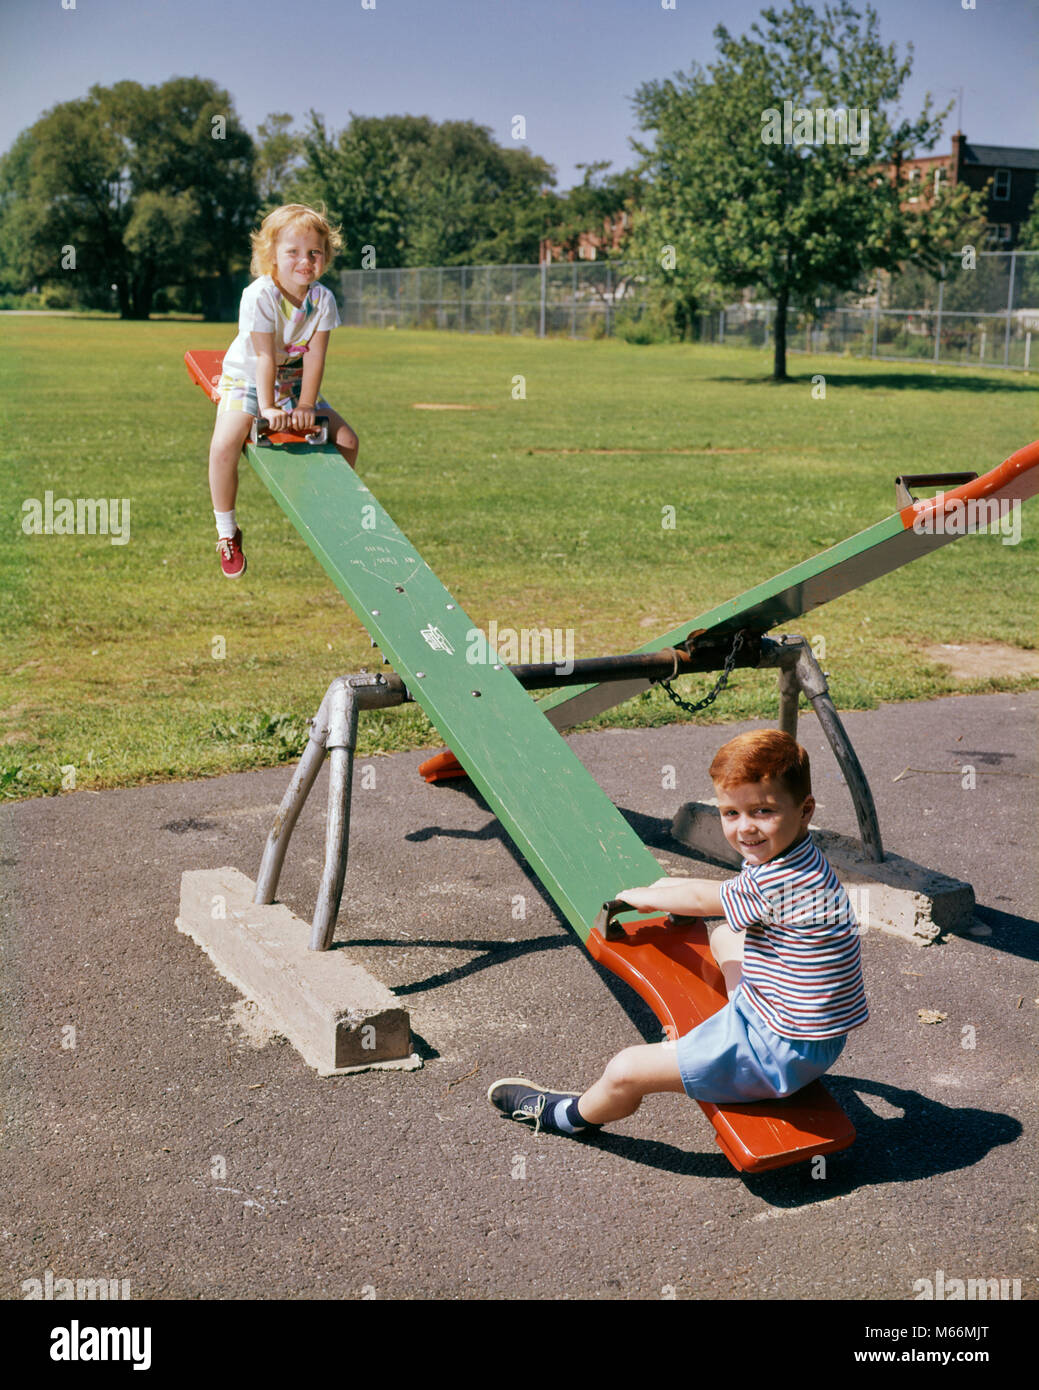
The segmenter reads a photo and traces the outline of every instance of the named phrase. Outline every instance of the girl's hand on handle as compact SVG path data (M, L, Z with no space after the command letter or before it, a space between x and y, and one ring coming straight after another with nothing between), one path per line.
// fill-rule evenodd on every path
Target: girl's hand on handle
M291 415L292 429L300 433L306 433L315 429L315 410L311 407L296 406Z
M267 420L272 432L281 432L289 430L292 426L290 414L276 406L261 410L262 417Z

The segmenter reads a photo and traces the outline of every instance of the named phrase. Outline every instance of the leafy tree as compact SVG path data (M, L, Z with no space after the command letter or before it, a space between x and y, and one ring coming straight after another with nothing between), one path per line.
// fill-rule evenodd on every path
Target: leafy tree
M287 113L271 113L258 128L259 139L256 150L256 173L259 197L264 210L268 211L283 203L297 200L290 190L299 173L304 149L303 137L292 131L293 117Z
M113 285L122 317L147 318L157 291L168 284L193 285L228 273L248 257L248 232L256 206L251 138L235 117L229 94L203 78L176 78L154 88L125 80L110 88L93 87L86 98L58 104L18 138L0 169L0 251L7 274L27 283L74 282L85 305L109 306Z
M0 159L0 293L22 293L32 284L31 275L27 267L25 251L28 234L27 208L19 193L28 183L33 145L30 131L26 130L17 137L12 146Z
M393 116L378 118L352 115L348 126L334 137L314 111L303 142L306 163L298 178L297 193L307 201L323 203L342 227L350 264L361 265L363 247L373 247L377 265L384 267L459 264L537 259L537 243L547 224L542 189L554 181L552 167L525 149L507 149L492 142L490 129L469 121L436 123L427 117Z
M548 231L550 239L571 257L577 254L582 233L604 234L606 225L625 212L631 214L637 202L639 187L638 176L631 170L611 175L605 173L611 166L611 161L598 161L587 164L579 163L576 167L583 171L582 181L555 202L553 222ZM604 255L624 258L624 250L605 250Z
M1020 287L1015 296L1018 307L1039 308L1039 254L1018 257L1017 266ZM1020 225L1017 250L1039 253L1039 184L1026 220Z
M1037 186L1036 191L1026 219L1020 226L1017 247L1021 250L1028 250L1039 251L1039 183Z
M904 62L880 40L876 11L867 5L864 17L846 0L817 9L794 0L785 11L767 8L745 37L733 38L721 24L714 31L720 57L713 65L639 87L634 101L642 130L656 132L654 145L635 143L647 185L642 245L674 246L675 276L699 291L712 281L734 289L756 287L775 300L773 380L786 380L787 323L791 308L811 305L817 296L859 288L870 271L911 261L936 267L970 212L972 194L963 186L945 191L926 214L909 208L901 166L907 151L934 146L948 110L934 114L929 96L915 121L894 114L911 66L912 46ZM868 113L868 137L861 116L842 133L835 113ZM798 111L813 112L811 121L793 120ZM826 121L815 121L815 111L830 113Z
M644 187L640 205L634 208L630 233L625 246L625 260L644 287L644 294L651 317L658 317L669 327L666 336L689 340L699 337L699 315L724 305L726 295L713 270L698 253L691 227L683 228L682 189L676 181L666 180L646 192Z

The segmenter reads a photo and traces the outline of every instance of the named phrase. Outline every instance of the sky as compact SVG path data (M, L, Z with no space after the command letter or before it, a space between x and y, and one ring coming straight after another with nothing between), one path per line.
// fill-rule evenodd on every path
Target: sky
M723 22L733 35L744 34L766 5L764 0L0 0L0 152L51 106L127 78L153 86L175 75L209 77L230 92L239 117L253 133L271 111L290 111L301 128L311 107L337 132L355 115L408 114L479 122L504 146L513 141L513 117L524 116L527 147L554 166L560 191L581 180L578 164L608 159L615 173L635 163L630 139L639 135L631 100L638 86L715 58L714 27ZM936 152L947 150L962 98L963 130L975 143L1039 147L1039 2L1035 0L874 0L884 41L915 48L913 74L902 95L905 114L916 116L928 90L940 104L956 101Z

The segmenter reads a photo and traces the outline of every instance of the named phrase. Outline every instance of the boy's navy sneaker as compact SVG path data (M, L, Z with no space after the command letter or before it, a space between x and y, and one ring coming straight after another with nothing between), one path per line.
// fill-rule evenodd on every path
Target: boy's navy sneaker
M573 1116L574 1105L581 1093L553 1091L521 1078L506 1078L493 1083L487 1092L487 1098L494 1107L509 1118L522 1122L533 1120L535 1134L543 1130L559 1134L571 1134L597 1131L600 1127L575 1117L568 1120L563 1117L568 1109Z

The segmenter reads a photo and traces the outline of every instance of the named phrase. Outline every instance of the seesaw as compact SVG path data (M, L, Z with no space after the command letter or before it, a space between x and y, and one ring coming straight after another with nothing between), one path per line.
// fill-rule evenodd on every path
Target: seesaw
M897 512L858 534L651 640L624 659L630 669L609 671L596 662L578 662L564 684L546 665L529 684L532 688L562 687L537 702L555 728L564 731L685 672L721 669L732 656L735 640L742 645L732 665L780 668L779 727L796 737L799 699L802 692L812 704L851 793L865 853L876 861L884 858L880 834L869 786L828 695L827 680L804 640L785 638L779 646L762 640L764 634L933 551L967 533L963 518L994 519L999 508L1022 502L1039 491L1039 444L1036 440L981 477L972 472L901 475L895 479ZM419 772L430 783L464 775L464 769L448 749L423 762ZM913 489L929 486L951 489L921 500L914 498ZM664 664L650 665L655 656Z
M637 650L647 654L678 646L694 650L726 642L739 631L761 634L801 616L969 533L964 523L974 517L974 525L994 520L1000 507L1025 501L1039 492L1039 440L1019 450L983 476L970 472L901 475L895 479L896 512L852 537L662 635ZM649 681L638 679L612 686L590 683L546 697L539 705L556 728L570 728L648 689ZM950 489L920 501L913 497L913 488L930 486Z
M604 901L624 885L658 878L659 866L509 667L505 665L361 480L332 446L292 438L245 444L246 457L384 653L395 674L366 674L334 680L311 727L311 736L268 836L253 901L272 904L290 834L327 751L331 762L325 865L311 936L312 950L328 950L334 932L347 861L351 775L359 709L418 701L594 959L634 987L669 1032L686 1030L725 1003L701 921L660 932L660 918L633 927L610 920L610 938L595 925ZM722 1107L704 1105L725 1154L742 1171L763 1171L847 1147L855 1137L851 1124L820 1081L775 1104ZM651 643L627 669L617 657L611 674L636 671L643 689L653 662L667 669L710 669L718 648L664 652ZM188 352L185 359L193 379L214 399L221 353ZM749 645L761 660L763 639L751 632Z

